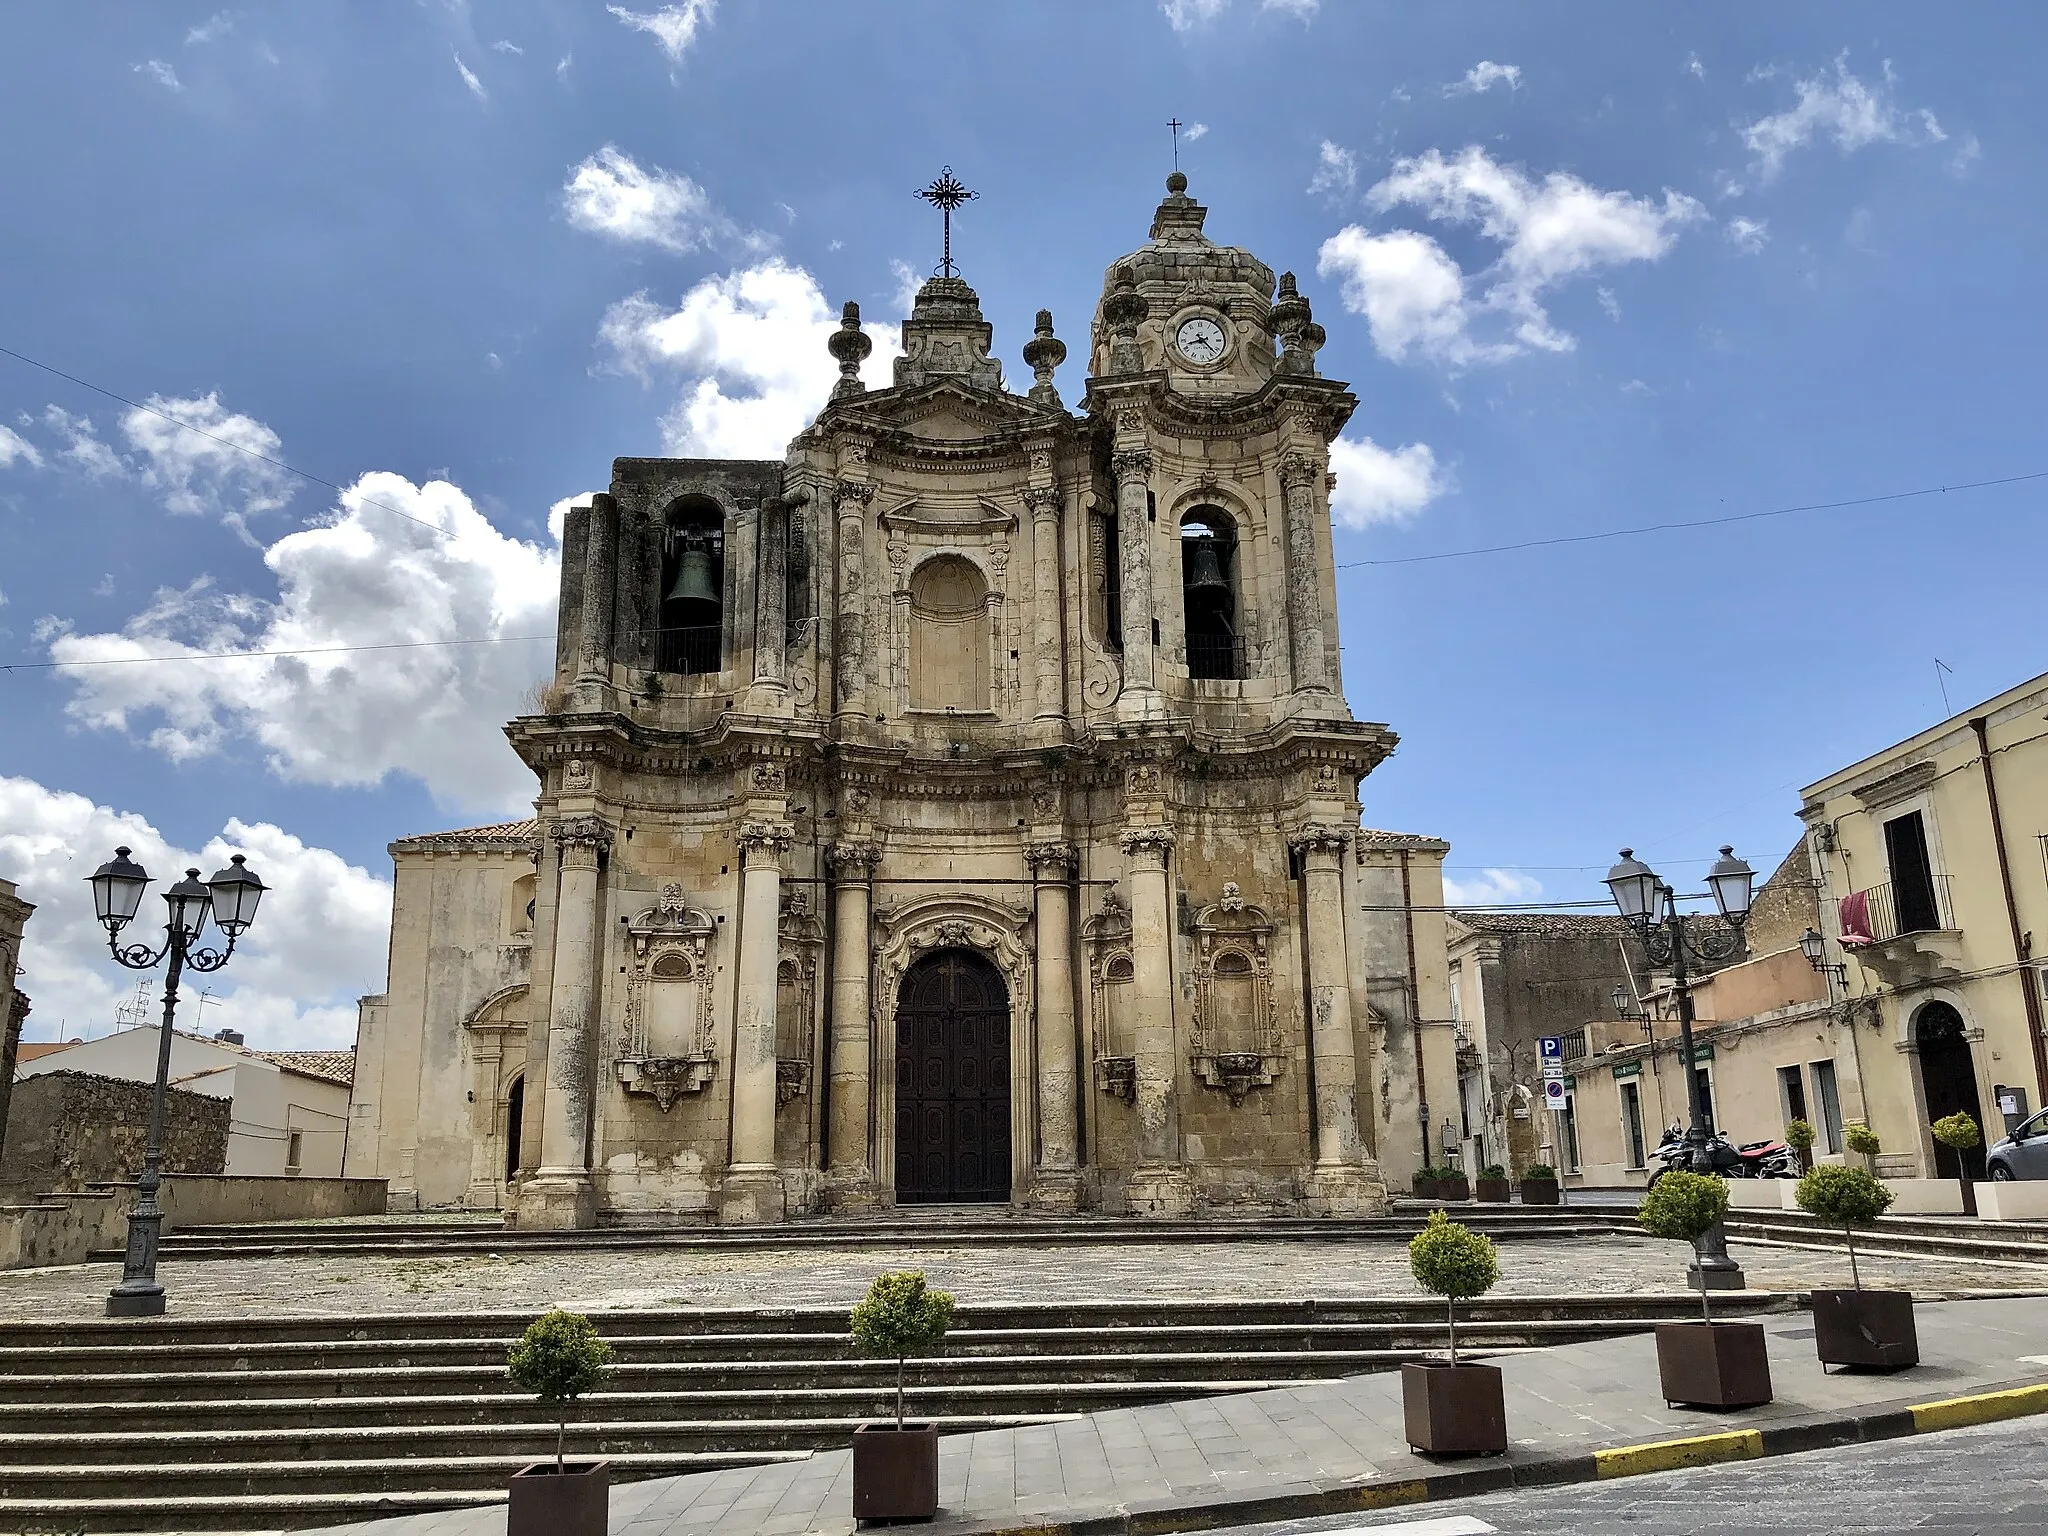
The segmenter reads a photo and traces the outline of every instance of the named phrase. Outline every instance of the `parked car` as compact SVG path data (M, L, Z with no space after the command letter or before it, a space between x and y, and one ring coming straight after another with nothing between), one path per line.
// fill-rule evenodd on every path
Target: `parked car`
M2048 1179L2048 1109L2044 1109L2023 1122L2009 1135L1991 1146L1986 1153L1987 1177L1993 1181Z

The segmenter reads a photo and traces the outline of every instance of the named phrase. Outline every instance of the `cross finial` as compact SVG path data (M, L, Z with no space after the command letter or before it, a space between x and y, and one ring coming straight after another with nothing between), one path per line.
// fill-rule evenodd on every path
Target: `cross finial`
M1168 124L1173 136L1173 169L1178 170L1177 150L1178 146L1178 134L1183 125L1177 117L1169 120Z
M950 277L955 275L950 256L950 214L966 202L978 198L978 193L967 188L955 177L948 165L943 167L941 176L928 186L917 191L915 195L941 211L943 219L943 257L939 275Z

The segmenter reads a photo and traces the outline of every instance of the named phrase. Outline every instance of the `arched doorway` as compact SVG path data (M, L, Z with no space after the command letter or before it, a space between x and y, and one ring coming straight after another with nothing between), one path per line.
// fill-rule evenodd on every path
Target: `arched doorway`
M524 1079L523 1073L513 1080L508 1094L505 1142L506 1149L505 1178L508 1184L516 1179L520 1171L521 1141L523 1123Z
M1002 974L982 955L965 949L942 949L920 959L907 970L899 987L896 1023L896 1199L899 1204L1008 1201L1011 1190L1009 1000Z
M1922 1007L1913 1024L1928 1124L1959 1111L1967 1113L1982 1127L1983 1121L1973 1059L1963 1019L1954 1006L1935 1000ZM1954 1179L1965 1174L1975 1182L1985 1178L1985 1151L1981 1144L1959 1154L1956 1150L1935 1143L1935 1176Z

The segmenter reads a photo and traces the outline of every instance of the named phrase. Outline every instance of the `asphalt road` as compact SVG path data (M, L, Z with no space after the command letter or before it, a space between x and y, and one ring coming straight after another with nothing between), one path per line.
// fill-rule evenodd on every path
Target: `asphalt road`
M1329 1536L1344 1531L1383 1536L1733 1536L1975 1536L2041 1536L2048 1531L2048 1416L1742 1464L1473 1498L1401 1511L1233 1528L1242 1536Z

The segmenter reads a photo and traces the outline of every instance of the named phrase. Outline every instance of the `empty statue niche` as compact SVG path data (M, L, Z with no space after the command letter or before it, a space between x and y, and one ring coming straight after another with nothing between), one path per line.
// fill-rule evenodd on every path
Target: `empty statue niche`
M927 559L910 578L910 702L912 709L988 712L991 635L988 584L974 562L957 555L946 554Z
M1189 676L1194 679L1236 679L1244 677L1244 650L1238 623L1237 578L1238 551L1235 524L1226 513L1210 505L1192 509L1181 521L1181 547L1186 651Z
M662 589L656 650L658 671L687 674L715 674L721 670L724 608L724 514L717 504L704 497L687 497L673 505L667 513L663 540Z

